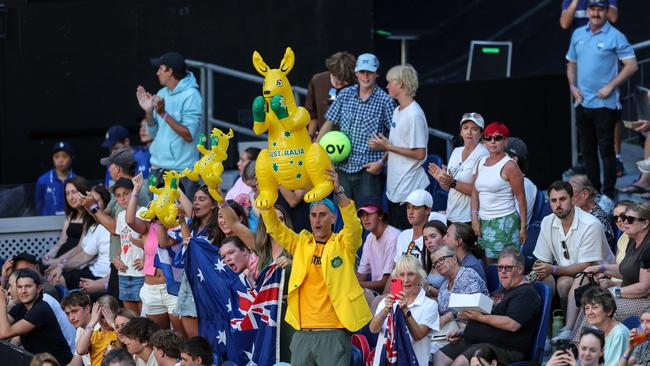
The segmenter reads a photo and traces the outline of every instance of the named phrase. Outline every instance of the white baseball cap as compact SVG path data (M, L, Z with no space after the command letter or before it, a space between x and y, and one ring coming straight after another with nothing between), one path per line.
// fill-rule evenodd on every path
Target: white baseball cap
M446 227L447 225L447 217L445 214L438 212L433 211L429 214L428 221L439 221L445 225Z
M427 191L423 189L419 189L410 193L402 204L409 203L415 206L425 206L432 209L433 204L433 200L431 194Z
M459 123L461 126L464 122L468 121L472 121L482 129L484 129L484 125L485 125L483 117L478 113L473 112L469 112L463 114Z

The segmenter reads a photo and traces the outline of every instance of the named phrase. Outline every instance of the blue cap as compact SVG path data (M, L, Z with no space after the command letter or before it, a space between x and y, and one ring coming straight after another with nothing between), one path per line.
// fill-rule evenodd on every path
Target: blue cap
M124 126L120 125L115 125L110 127L106 133L105 137L105 141L100 145L105 148L110 149L117 143L123 141L130 136L129 132Z
M588 0L587 3L587 7L598 7L605 8L605 9L609 7L609 1L607 0Z
M321 204L327 206L330 211L334 214L337 212L334 204L331 200L327 198L323 198L322 200L315 201L310 204L310 209L317 205Z
M360 55L359 55L356 61L355 72L364 71L376 72L379 66L379 61L377 57L373 54L369 53L365 53Z
M64 151L69 154L69 155L74 156L74 150L72 146L69 142L65 141L59 141L54 144L52 148L52 154L53 154L59 151Z

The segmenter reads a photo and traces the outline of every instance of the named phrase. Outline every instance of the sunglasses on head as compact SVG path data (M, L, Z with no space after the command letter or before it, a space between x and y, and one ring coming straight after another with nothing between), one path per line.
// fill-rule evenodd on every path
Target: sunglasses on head
M632 224L636 221L643 222L641 221L645 221L648 219L638 217L630 216L623 214L622 214L617 217L617 221L623 222L627 222L628 224Z
M502 135L499 135L495 134L493 135L487 135L483 137L484 140L488 142L494 141L498 142L503 140L506 138Z

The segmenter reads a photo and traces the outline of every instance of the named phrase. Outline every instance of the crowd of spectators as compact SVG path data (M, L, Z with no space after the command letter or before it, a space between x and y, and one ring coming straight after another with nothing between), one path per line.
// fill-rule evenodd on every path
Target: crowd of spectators
M69 142L57 142L52 149L53 168L38 178L36 203L40 215L66 215L59 240L40 260L26 252L4 261L1 279L6 291L0 291L0 337L35 354L31 365L154 366L228 364L247 351L225 345L230 336L208 332L217 318L235 325L230 304L214 303L209 317L200 309L210 295L196 291L196 283L218 272L218 291L236 291L234 282L241 282L251 294L261 290L269 268L278 267L286 275L282 319L277 319L280 360L297 365L349 365L353 350L351 334L362 335L370 344L373 366L408 357L421 365L499 365L529 360L539 330L548 328L541 315L550 312L553 301L539 296L538 287L547 287L565 317L557 335L545 332L554 347L548 365L628 365L648 363L650 315L650 205L641 201L619 201L612 212L599 204L604 196L614 200L615 169L614 130L620 105L617 87L636 70L636 59L624 36L609 23L617 19L616 3L605 0L564 0L561 27L587 20L574 31L567 55L567 77L575 102L587 174L552 183L546 192L550 213L543 218L533 208L541 203L537 186L525 175L529 170L527 145L502 122L487 122L479 112L463 113L458 123L462 145L453 150L446 165L428 164L428 122L416 99L419 77L411 65L394 66L386 72L387 93L379 87L380 63L376 55L337 52L325 60L327 70L312 77L306 104L311 120L307 129L314 142L334 128L348 135L353 146L350 155L325 173L333 186L332 196L306 205L303 192L280 187L276 207L259 210L252 204L258 194L255 166L260 149L249 148L241 152L237 165L239 177L219 201L204 186L182 178L179 188L178 228L169 228L139 215L153 198L146 177L156 184L166 170L183 171L198 159L196 147L203 108L197 83L181 55L173 51L151 60L162 88L154 95L138 85L135 98L146 116L137 120L142 146L132 146L127 128L117 125L108 130L103 144L109 155L99 162L108 168L104 185L91 186L71 169L75 152ZM187 253L200 247L216 248L218 262L198 269ZM488 311L459 306L452 300L463 295L489 297L494 303ZM446 210L435 211L431 185L447 194ZM395 346L396 333L407 331L409 351ZM527 268L522 248L529 247L535 262ZM635 315L641 324L631 331L623 322Z

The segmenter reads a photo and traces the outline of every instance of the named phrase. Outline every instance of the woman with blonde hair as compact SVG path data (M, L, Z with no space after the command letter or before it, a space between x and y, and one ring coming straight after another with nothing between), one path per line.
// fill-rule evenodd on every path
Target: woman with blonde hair
M389 314L398 311L402 311L406 320L409 336L419 365L428 365L429 361L431 342L431 335L439 330L438 307L436 301L427 297L422 285L426 282L426 274L419 259L406 255L399 258L391 275L391 279L401 281L402 289L399 293L392 293L387 296L379 303L375 315L369 325L370 332L379 333L373 366L379 366L381 357L381 352L385 352L385 335Z
M45 352L34 355L29 365L30 366L60 366L60 364L52 354Z

